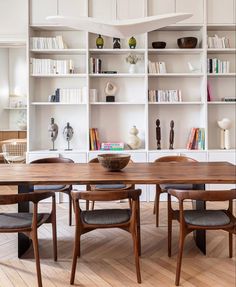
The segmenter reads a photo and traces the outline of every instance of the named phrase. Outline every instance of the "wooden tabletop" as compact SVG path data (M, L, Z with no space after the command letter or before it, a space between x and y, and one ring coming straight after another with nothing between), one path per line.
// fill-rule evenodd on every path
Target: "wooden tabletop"
M169 163L160 162L158 163L131 163L120 172L112 172L106 171L99 163L81 164L63 164L65 163L56 164L52 163L48 164L15 164L11 165L7 164L0 164L0 185L17 185L25 183L30 184L81 184L112 183L116 183L120 182L134 184L179 183L194 183L198 184L203 183L236 183L236 167L230 163L224 162Z

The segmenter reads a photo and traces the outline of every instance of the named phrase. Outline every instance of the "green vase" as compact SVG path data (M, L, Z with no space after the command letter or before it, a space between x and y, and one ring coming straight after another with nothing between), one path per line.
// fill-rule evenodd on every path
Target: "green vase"
M98 49L102 49L104 45L104 40L101 36L100 33L96 40L96 45Z
M135 38L133 37L131 37L128 42L130 49L135 49L137 43Z

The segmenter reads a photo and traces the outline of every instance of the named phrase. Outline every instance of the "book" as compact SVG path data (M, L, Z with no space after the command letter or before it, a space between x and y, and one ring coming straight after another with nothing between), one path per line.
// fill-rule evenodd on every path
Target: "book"
M196 132L196 128L191 128L190 135L189 133L189 138L187 144L187 149L192 149L194 145L195 134Z

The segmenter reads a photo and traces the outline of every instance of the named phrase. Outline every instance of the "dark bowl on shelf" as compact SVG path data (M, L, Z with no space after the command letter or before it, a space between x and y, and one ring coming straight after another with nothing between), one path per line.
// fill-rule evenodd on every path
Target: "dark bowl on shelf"
M182 37L184 38L179 38L177 41L178 47L182 49L187 48L185 49L192 48L196 48L198 40L196 37Z
M100 164L106 169L110 171L119 171L124 168L126 167L130 160L130 155L126 154L101 154L97 156Z
M166 46L166 42L158 41L154 42L152 42L152 47L155 49L164 49Z

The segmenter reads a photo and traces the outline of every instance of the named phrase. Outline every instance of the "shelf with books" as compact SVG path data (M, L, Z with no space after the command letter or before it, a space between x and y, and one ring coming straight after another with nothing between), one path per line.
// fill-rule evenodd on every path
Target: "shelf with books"
M209 49L208 47L207 52L207 53L212 54L210 53L215 54L235 54L236 52L236 48L220 48L222 49L213 48Z
M40 54L51 54L58 55L65 54L63 55L76 54L86 54L87 50L85 49L79 49L73 48L75 49L31 49L30 51L31 53Z
M148 51L149 54L158 54L156 55L163 54L199 54L203 52L205 50L201 48L189 49L172 48L158 49L153 49L149 48Z

